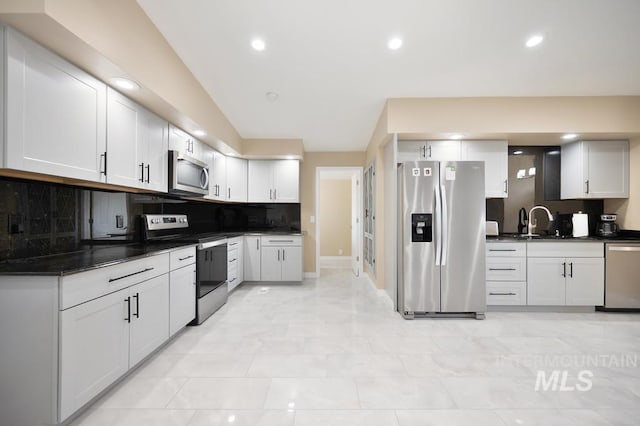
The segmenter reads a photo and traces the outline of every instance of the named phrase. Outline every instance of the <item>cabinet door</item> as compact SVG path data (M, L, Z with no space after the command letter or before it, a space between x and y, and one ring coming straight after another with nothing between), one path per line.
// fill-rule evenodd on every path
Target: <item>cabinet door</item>
M246 236L244 242L243 258L244 270L244 280L249 281L261 281L261 242L259 236Z
M282 248L282 281L303 281L302 247L296 246Z
M274 199L276 202L291 203L295 203L299 202L299 162L296 160L277 160L273 162Z
M170 124L169 129L169 149L177 151L188 156L196 158L196 154L199 155L201 154L201 149L196 143L197 141L192 136L180 129Z
M98 182L105 182L104 167L106 144L106 85L11 29L6 30L6 47L7 61L5 65L6 72L5 91L5 167L15 169Z
M625 140L618 140L616 141L589 141L583 142L587 147L586 151L587 153L587 197L600 199L603 198L629 198L629 143Z
M233 157L227 157L227 198L229 201L242 202L247 202L247 160Z
M566 305L593 306L602 306L604 303L604 258L566 258L567 266L566 295Z
M143 138L146 129L144 113L141 107L119 93L109 88L107 92L107 179L107 183L139 188L143 188L145 174L143 157L147 154Z
M248 160L248 202L273 202L273 191L272 162L265 160Z
M261 250L261 277L262 281L282 281L282 256L280 247L263 246Z
M169 338L169 274L164 274L134 286L130 288L131 306L130 342L129 365L133 367Z
M129 296L129 289L124 289L76 306L60 312L60 417L62 421L119 378L129 369L129 324L126 320L127 306L125 299Z
M569 271L562 265L567 261L562 258L528 258L527 267L527 303L530 305L565 305L565 271Z
M461 157L461 145L459 141L449 140L444 141L428 141L426 147L426 159L433 161L459 161Z
M461 145L462 149L462 160L469 161L483 161L485 164L485 198L506 198L508 195L508 146L507 141L463 141Z
M196 273L195 264L192 264L170 272L169 293L169 335L172 336L195 318L196 294Z
M227 166L226 157L222 154L216 151L213 151L212 172L212 180L210 186L213 186L214 193L213 197L218 200L227 200L227 186L226 182L227 170L226 171ZM212 191L210 188L210 194Z
M398 141L398 158L397 160L399 163L409 161L418 161L426 159L426 141Z
M583 152L583 145L580 141L575 143L565 144L561 146L561 199L583 198L587 197L586 186L587 177L586 174L586 163L585 159L587 154Z
M149 111L145 111L145 131L144 135L145 155L144 161L145 165L145 188L160 192L167 192L168 188L168 122Z

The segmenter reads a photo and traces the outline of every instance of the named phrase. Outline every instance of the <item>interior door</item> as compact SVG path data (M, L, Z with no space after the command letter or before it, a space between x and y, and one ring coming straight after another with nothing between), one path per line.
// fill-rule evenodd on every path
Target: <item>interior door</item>
M360 275L360 260L361 256L360 241L361 231L360 227L361 219L361 208L360 197L361 195L359 178L354 174L352 177L352 194L351 199L352 203L351 216L351 239L352 267L353 272L356 277Z

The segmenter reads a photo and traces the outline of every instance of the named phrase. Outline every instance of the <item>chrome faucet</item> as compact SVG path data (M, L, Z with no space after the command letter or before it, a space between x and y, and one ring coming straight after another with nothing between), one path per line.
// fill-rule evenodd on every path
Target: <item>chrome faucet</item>
M535 206L530 209L528 219L529 217L528 224L528 234L524 234L529 237L536 236L539 234L534 234L533 231L537 225L537 221L533 219L532 213L536 210L541 209L539 210L544 210L547 214L550 222L554 220L552 215L551 213L546 207L542 206Z

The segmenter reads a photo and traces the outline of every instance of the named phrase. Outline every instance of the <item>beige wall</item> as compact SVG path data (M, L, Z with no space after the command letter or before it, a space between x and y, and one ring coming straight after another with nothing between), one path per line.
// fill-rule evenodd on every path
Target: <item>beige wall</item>
M365 152L305 152L304 156L304 160L301 164L300 183L301 215L301 222L302 230L306 232L304 242L304 272L316 273L316 228L315 223L310 223L310 217L316 215L316 206L315 202L316 194L315 188L316 182L316 167L338 167L343 166L364 167L365 163Z
M270 158L286 158L303 159L304 155L304 147L302 139L244 139L242 156L245 158L257 158L261 159Z
M624 229L640 230L640 136L630 140L630 195L629 199L620 200L620 199L605 200L604 207L605 212L610 213L614 213L618 215L617 223Z
M319 183L319 208L318 221L321 235L320 240L320 256L351 256L351 246L352 242L351 233L352 193L352 183L350 179L326 179L322 178Z

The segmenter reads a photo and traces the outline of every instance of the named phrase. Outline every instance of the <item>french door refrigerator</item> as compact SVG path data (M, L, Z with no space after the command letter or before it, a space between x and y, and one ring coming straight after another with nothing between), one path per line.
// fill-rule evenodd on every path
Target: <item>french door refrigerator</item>
M486 309L485 254L485 214L484 161L417 161L402 163L398 170L398 225L398 311L407 319L422 316L471 316L483 320Z

